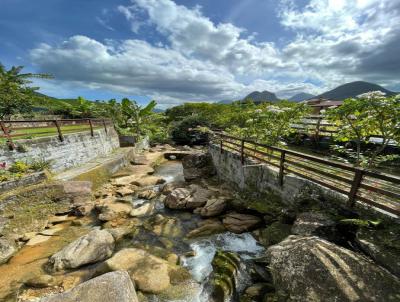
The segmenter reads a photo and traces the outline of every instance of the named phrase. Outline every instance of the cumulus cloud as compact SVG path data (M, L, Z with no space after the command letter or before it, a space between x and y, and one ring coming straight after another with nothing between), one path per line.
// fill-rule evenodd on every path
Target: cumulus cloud
M295 1L282 0L279 10L280 24L295 33L295 38L279 48L273 41L254 42L253 37L247 35L246 30L229 23L215 23L203 15L200 7L189 8L169 0L132 0L131 6L117 6L117 11L122 14L130 24L133 32L137 33L147 27L154 29L165 38L166 45L152 44L148 41L133 39L122 41L98 41L85 36L73 36L58 45L41 44L31 51L31 57L41 70L54 74L58 80L78 83L90 88L108 89L119 93L148 95L155 98L165 106L185 101L204 101L239 98L254 90L267 90L275 92L283 98L302 91L317 93L348 81L363 79L385 84L396 84L395 75L400 73L400 62L397 57L400 50L400 0L359 0L355 1L333 0L312 0L304 7L297 7Z

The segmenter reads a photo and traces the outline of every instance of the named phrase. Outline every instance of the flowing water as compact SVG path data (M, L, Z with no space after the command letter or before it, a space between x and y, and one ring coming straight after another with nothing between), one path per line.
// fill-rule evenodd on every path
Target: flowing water
M160 198L150 201L133 197L132 204L135 208L150 202L155 202L155 211L149 216L140 218L142 225L137 227L135 235L130 239L124 240L117 245L117 249L128 247L134 247L146 249L154 255L162 257L169 253L180 255L180 264L188 269L192 277L193 281L177 291L184 291L182 295L173 298L160 295L147 295L148 301L159 302L205 302L212 301L210 279L213 270L212 261L217 250L236 252L240 257L241 261L238 273L236 277L236 291L241 293L251 282L246 264L247 259L261 257L265 249L260 246L250 233L238 234L227 232L215 235L193 239L186 239L185 234L197 227L197 223L203 219L199 216L188 211L171 210L166 208ZM46 242L37 246L24 246L11 260L7 265L0 266L0 273L15 274L14 276L6 276L7 282L2 282L0 276L0 284L5 288L19 283L28 276L37 271L42 271L42 267L48 257L79 236L83 233L87 233L93 225L79 228L68 226L57 236ZM178 161L168 161L157 168L154 175L164 178L167 182L178 181L184 181L182 164ZM156 230L152 223L160 214L167 219L166 223ZM73 234L74 232L78 233L67 240L66 234ZM153 190L160 190L162 186L154 186ZM194 252L192 256L187 256L189 252ZM25 257L34 253L34 257ZM234 295L231 301L237 301Z

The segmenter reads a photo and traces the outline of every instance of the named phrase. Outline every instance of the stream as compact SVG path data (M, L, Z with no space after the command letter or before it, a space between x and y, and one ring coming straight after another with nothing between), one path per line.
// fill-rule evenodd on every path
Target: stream
M134 196L131 202L134 209L147 203L154 203L154 211L149 215L132 219L140 219L140 224L136 227L134 236L120 240L117 244L115 252L124 248L138 248L146 250L156 256L163 258L172 253L179 256L179 264L188 270L192 278L191 283L175 290L181 293L175 297L151 294L146 294L147 301L156 302L199 302L214 301L212 297L213 287L211 280L213 270L212 261L217 251L224 251L235 252L240 258L239 268L235 276L235 291L229 301L234 302L239 300L239 294L248 286L252 284L249 271L246 263L249 259L261 257L265 250L254 238L250 233L237 234L226 232L215 235L190 239L186 239L186 234L197 227L198 223L203 220L200 215L183 210L172 210L164 207L163 194L151 200L141 199ZM32 276L39 274L45 274L44 266L50 256L80 236L87 233L95 227L99 227L99 222L94 218L80 218L76 220L84 223L68 223L56 225L59 229L55 235L37 245L26 245L6 264L0 266L0 301L10 302L15 301L37 301L37 298L21 297L21 285ZM184 182L182 162L171 160L163 163L155 169L154 176L162 177L167 183L174 182ZM154 222L159 216L168 221L161 229L154 231ZM61 287L56 288L45 292L32 295L35 297L52 292L56 293ZM164 184L145 188L160 192ZM54 277L64 280L72 272L67 272Z
M176 300L163 299L154 295L148 296L150 301L175 302L205 302L212 301L211 297L212 287L208 282L213 271L212 261L217 250L234 252L238 254L243 261L240 266L239 273L237 277L237 293L242 292L251 282L245 263L246 260L261 257L265 250L254 238L250 233L235 234L230 232L223 233L189 240L179 236L164 234L172 244L166 249L181 256L193 252L194 256L184 256L180 257L180 264L188 269L194 281L198 282L198 286L193 286L189 296L182 299ZM141 199L133 199L133 206L142 205L146 202L156 202L155 212L151 216L161 215L175 219L177 227L185 234L196 227L196 223L202 220L200 216L186 211L172 210L165 208L163 202L156 199L151 201L145 201ZM157 168L154 175L162 177L168 182L184 181L182 164L178 161L168 161ZM166 248L165 244L160 241L160 237L144 229L130 243L125 242L125 246L143 247L140 243L144 241L152 245L150 249L158 247ZM238 301L234 296L231 301Z

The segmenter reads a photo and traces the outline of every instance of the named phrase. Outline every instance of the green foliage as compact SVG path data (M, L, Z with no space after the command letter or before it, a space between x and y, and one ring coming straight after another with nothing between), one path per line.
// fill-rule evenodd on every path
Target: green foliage
M15 67L13 66L10 70L6 70L4 66L0 62L0 119L10 118L14 114L18 114L31 112L32 108L32 98L34 94L34 91L39 88L28 86L32 83L29 79L33 78L50 78L50 75L28 73L22 74L21 72L23 68L22 66Z
M210 127L210 122L206 119L204 119L199 116L190 116L177 123L172 127L171 136L173 140L179 144L191 145L196 144L205 144L208 140L208 134L201 130L202 127Z
M337 151L347 154L355 159L355 164L361 166L370 167L374 166L387 159L381 154L390 142L400 142L400 96L386 97L379 91L362 94L356 98L346 99L341 107L331 108L327 110L327 118L338 127L338 132L335 136L336 140L343 142L352 141L356 143L356 150L354 151L338 148ZM374 150L369 150L363 154L362 151L362 144L368 144L371 136L380 136L382 139L380 143L375 144Z
M13 163L13 164L9 169L10 172L15 173L26 173L29 169L29 165L26 163L21 161L17 161Z
M51 166L51 161L47 160L43 158L35 160L29 162L29 168L34 171L37 172L47 170L49 170Z

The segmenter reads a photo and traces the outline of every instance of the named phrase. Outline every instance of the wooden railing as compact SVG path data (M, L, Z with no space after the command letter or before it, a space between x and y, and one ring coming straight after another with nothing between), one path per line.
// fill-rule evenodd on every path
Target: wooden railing
M218 134L216 139L222 153L226 149L239 154L243 165L247 158L254 159L260 162L276 167L279 171L278 177L281 187L284 182L284 175L290 173L306 179L337 192L344 194L348 197L348 205L353 208L356 202L360 202L380 209L396 215L400 215L400 177L392 175L371 171L318 157L298 152L257 143L223 134Z
M94 135L94 130L100 128L104 128L107 134L109 127L113 127L113 122L109 119L59 119L55 120L0 120L0 139L5 139L10 149L13 150L15 147L14 139L27 137L48 136L57 135L60 141L64 141L64 134L86 131L90 131L92 138ZM43 132L39 130L43 128Z

